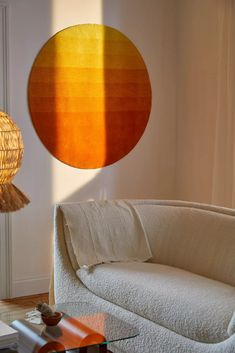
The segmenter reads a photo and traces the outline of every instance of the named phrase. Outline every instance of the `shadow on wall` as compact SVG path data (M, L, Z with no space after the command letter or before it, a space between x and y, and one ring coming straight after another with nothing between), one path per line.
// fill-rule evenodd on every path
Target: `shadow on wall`
M107 25L118 29L128 37L136 46L140 52L146 64L150 78L152 89L152 105L149 122L143 135L133 150L117 164L121 167L117 170L116 179L117 187L121 192L125 190L133 197L167 199L175 199L175 162L176 144L175 93L176 73L175 69L176 57L175 5L175 1L157 0L148 0L146 3L141 0L121 0L117 1L113 0L103 0L103 23Z
M106 30L105 35L105 47L104 66L106 69L104 72L106 97L105 101L106 109L106 160L111 161L115 159L115 155L119 155L121 158L114 166L110 167L113 169L114 189L113 194L114 198L144 198L153 197L155 181L151 179L151 161L149 164L149 156L151 153L147 146L147 129L146 125L149 114L148 108L150 99L148 89L144 90L143 87L147 80L143 68L144 65L130 42L121 37ZM128 32L133 33L133 24L130 20L130 14L132 13L134 18L137 14L132 2L131 6L125 1L116 2L103 0L103 24L114 28L118 30L128 37ZM113 49L112 39L117 40ZM112 62L108 59L112 57Z
M20 294L22 295L27 294L31 289L27 288L28 281L24 282L24 277L30 278L35 275L47 273L51 249L48 245L48 235L51 231L50 218L51 214L52 194L52 180L51 159L40 143L32 125L30 116L28 113L28 105L26 97L27 83L31 66L40 46L44 43L45 39L49 38L52 32L51 23L52 14L51 1L43 0L41 1L29 1L15 2L11 4L12 22L9 23L11 30L10 46L11 64L10 68L12 80L11 89L11 113L13 118L20 127L22 131L25 148L24 155L21 168L15 179L15 183L29 196L31 203L19 212L12 214L12 250L13 296ZM37 256L40 252L45 254L45 261L36 260Z
M26 116L24 112L18 114L25 117L21 127L27 132L24 134L25 151L23 163L25 163L23 181L27 179L29 194L32 200L31 205L35 208L39 208L43 206L51 204L52 196L52 184L51 159L49 154L45 150L39 140L32 123L30 112ZM43 0L44 1L27 3L25 16L29 22L24 26L26 33L22 30L19 35L22 35L22 41L19 39L19 49L17 49L18 56L16 60L20 61L19 55L20 57L22 54L23 61L25 61L25 53L22 49L22 43L27 40L33 47L31 52L33 60L37 54L40 47L40 42L42 46L46 38L50 38L52 31L52 26L51 21L53 14L51 1ZM47 81L47 73L43 71L41 75L40 72L35 79L34 85L37 86L38 92L41 92L37 99L37 110L40 116L45 112L39 110L42 108L40 103L43 98L43 93L46 90L40 86ZM29 73L25 74L22 69L22 74L29 80ZM32 16L30 20L30 13L36 13L38 16ZM29 65L33 65L34 62L28 61ZM43 31L41 19L43 16ZM27 100L27 109L30 111ZM30 32L28 28L34 28ZM18 65L16 65L18 71L20 71ZM22 89L22 95L26 94ZM46 133L50 134L51 132L47 130ZM21 92L17 91L17 95ZM31 71L31 68L26 67Z

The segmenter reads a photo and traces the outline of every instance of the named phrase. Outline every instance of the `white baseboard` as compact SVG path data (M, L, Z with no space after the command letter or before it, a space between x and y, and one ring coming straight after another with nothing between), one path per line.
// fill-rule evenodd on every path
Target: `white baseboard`
M50 279L49 275L48 277L40 277L30 278L18 280L13 281L12 286L12 298L23 296L45 293L49 291Z

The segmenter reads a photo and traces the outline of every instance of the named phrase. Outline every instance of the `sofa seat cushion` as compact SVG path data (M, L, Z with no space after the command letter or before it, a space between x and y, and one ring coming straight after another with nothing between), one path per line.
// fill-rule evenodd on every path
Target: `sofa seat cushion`
M148 263L113 263L99 265L88 271L84 269L77 270L77 274L87 288L100 297L148 319L173 331L179 334L201 342L213 343L221 341L228 337L227 328L235 307L235 288L229 285L194 274L184 270L164 265Z

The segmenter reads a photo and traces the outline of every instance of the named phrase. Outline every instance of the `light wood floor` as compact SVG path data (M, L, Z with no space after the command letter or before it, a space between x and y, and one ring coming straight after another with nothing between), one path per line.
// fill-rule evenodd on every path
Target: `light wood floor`
M22 310L23 309L29 309L29 311L34 309L38 301L48 302L48 293L43 294L35 295L31 296L27 296L13 299L1 300L0 301L0 317L2 313L3 314L10 312L14 312L17 313L17 312Z

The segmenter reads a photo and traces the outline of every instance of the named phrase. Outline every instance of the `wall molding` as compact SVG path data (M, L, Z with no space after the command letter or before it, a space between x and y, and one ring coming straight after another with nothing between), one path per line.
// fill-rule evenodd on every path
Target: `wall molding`
M29 295L32 295L40 293L47 293L49 289L50 281L50 276L37 276L39 277L26 278L13 281L12 286L12 297L17 297Z
M0 298L7 298L11 297L12 287L12 245L11 222L11 218L10 214L1 214L0 217ZM5 2L0 2L0 78L2 83L0 89L0 108L9 113L9 43L8 20L8 6Z

